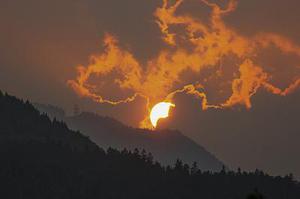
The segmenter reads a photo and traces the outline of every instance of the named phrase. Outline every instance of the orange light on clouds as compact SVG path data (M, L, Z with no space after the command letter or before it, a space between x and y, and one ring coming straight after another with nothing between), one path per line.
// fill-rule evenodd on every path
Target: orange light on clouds
M108 103L114 105L131 102L139 96L145 99L147 106L145 107L149 112L141 122L140 127L151 128L150 119L151 119L150 108L156 102L171 101L179 93L184 93L201 100L201 107L204 111L209 108L218 108L222 109L238 105L243 105L248 108L251 108L251 98L260 89L264 89L274 94L284 96L296 90L300 85L300 75L289 78L294 80L287 88L283 89L271 84L272 75L263 70L263 66L258 65L255 60L258 52L272 46L277 48L284 54L292 54L300 57L300 47L287 38L278 34L261 32L252 37L248 37L241 35L234 29L225 24L223 17L235 11L238 5L236 0L229 0L227 5L223 8L216 3L212 3L207 0L198 1L211 10L209 23L205 24L189 15L179 14L176 13L177 9L186 1L184 0L173 1L163 0L162 6L157 8L154 12L158 26L161 30L162 38L170 47L163 50L157 54L157 56L146 62L146 66L142 66L140 61L129 51L122 49L118 46L118 41L112 34L107 34L104 39L105 51L101 54L91 56L89 66L77 66L78 75L76 79L68 81L68 85L80 96L89 98L100 103ZM235 56L239 61L235 64L239 66L237 71L235 71L236 76L231 81L231 95L223 102L216 104L210 104L204 87L197 82L192 83L188 82L182 87L177 86L179 82L182 83L182 73L188 71L199 74L205 69L210 69L215 70L215 76L219 75L217 66L223 58L231 55ZM109 99L100 92L96 92L97 85L91 85L88 81L93 74L100 78L108 75L113 72L117 72L122 77L113 81L122 89L133 91L133 95L126 98L113 101ZM184 35L172 28L180 26L185 31ZM178 40L179 38L184 41L187 45L183 45ZM186 46L192 46L192 49L186 49Z

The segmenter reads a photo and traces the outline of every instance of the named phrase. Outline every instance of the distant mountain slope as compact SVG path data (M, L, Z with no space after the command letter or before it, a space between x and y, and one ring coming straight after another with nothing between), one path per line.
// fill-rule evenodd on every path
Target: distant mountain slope
M106 148L111 147L116 148L121 150L125 148L132 150L136 148L141 150L143 149L153 154L154 158L164 165L173 165L177 159L179 159L191 165L193 162L197 162L200 168L203 170L219 171L224 164L216 158L202 147L178 131L166 130L154 131L142 129L131 128L112 118L107 117L103 117L93 113L84 112L79 115L71 117L62 117L64 111L50 105L34 104L41 112L45 112L52 117L63 119L71 129L78 130L88 137L101 147Z
M7 94L3 95L0 90L0 194L0 198L19 199L54 199L95 199L100 198L123 199L164 199L168 198L179 199L187 199L208 198L212 199L229 198L245 199L248 194L253 192L247 199L259 199L261 194L267 198L278 199L285 198L296 199L300 197L300 184L294 181L291 175L284 177L272 177L260 171L250 172L236 172L222 170L216 173L204 172L198 169L196 165L190 167L177 160L174 167L163 167L158 163L153 162L152 156L138 151L131 152L126 150L120 151L110 149L105 152L87 138L79 133L71 130L62 122L52 121L45 115L41 114L28 102L24 102Z
M112 147L119 149L126 148L132 150L135 148L144 149L149 152L151 152L156 160L165 165L173 165L177 158L191 165L195 160L202 170L211 170L215 171L221 169L223 164L203 148L179 132L168 130L154 131L143 129L137 129L126 126L114 119L97 115L92 113L83 113L77 116L64 118L70 128L78 130L89 137L100 146L105 148Z

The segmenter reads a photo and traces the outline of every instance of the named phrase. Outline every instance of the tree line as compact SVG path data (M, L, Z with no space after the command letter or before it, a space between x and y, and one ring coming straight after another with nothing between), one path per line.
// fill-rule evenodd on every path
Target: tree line
M218 199L298 199L300 195L300 185L291 174L284 176L271 176L262 171L258 170L247 172L240 169L233 171L228 170L224 167L220 172L203 171L198 168L197 163L190 165L178 160L173 165L165 167L156 161L152 154L136 149L132 151L125 149L121 151L111 148L105 151L92 142L88 137L84 136L79 132L70 130L65 123L55 119L51 120L46 114L40 114L28 101L24 101L0 91L0 198L28 198L33 199L48 198L81 199L108 198L129 199L142 198L185 199L189 198Z

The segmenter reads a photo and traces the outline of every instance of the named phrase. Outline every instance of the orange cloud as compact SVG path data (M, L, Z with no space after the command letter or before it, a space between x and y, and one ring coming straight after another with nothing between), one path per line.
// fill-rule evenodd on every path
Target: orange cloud
M162 34L162 39L171 47L160 52L158 56L148 61L146 66L142 66L131 52L119 48L117 39L111 35L107 34L104 39L105 51L99 55L91 55L89 66L77 66L78 75L76 79L68 81L68 85L80 96L90 98L100 103L107 103L115 105L132 101L138 96L145 98L148 110L154 103L165 100L172 101L176 94L181 93L185 93L193 96L201 100L201 106L203 110L210 108L226 108L239 104L251 109L251 98L260 88L264 88L272 93L284 96L296 90L300 85L300 78L283 90L270 83L271 75L266 73L261 66L255 65L255 57L259 50L272 46L276 47L286 54L294 54L300 57L300 47L296 45L289 39L275 33L259 33L253 37L249 38L239 34L232 28L225 24L223 16L232 13L237 7L237 0L230 0L225 8L221 8L218 4L209 2L208 0L202 0L203 6L208 6L211 10L210 20L207 25L199 20L188 15L177 15L176 10L186 1L178 0L172 4L167 0L163 0L162 6L155 10L154 15ZM232 94L226 101L219 104L210 104L204 88L197 83L187 82L183 88L178 88L182 83L182 75L185 71L189 71L199 74L206 68L215 69L216 75L220 75L216 66L222 58L233 55L239 59L241 64L238 71L239 76L231 81ZM107 98L100 93L96 92L97 85L90 85L88 81L92 75L96 75L100 79L112 73L116 73L120 74L120 78L114 80L114 83L118 85L120 89L126 89L131 90L134 94L124 99L114 101ZM141 127L149 127L149 119L148 116L141 122ZM173 25L183 29L185 34L181 34L172 29ZM184 45L179 41L179 39L184 41Z
M255 66L251 60L245 60L243 64L241 64L239 69L240 75L240 77L232 81L232 94L228 100L221 106L225 107L232 106L236 104L240 104L244 105L248 108L251 108L251 96L255 94L260 87L267 81L268 77L269 76L265 73L263 71L259 66Z

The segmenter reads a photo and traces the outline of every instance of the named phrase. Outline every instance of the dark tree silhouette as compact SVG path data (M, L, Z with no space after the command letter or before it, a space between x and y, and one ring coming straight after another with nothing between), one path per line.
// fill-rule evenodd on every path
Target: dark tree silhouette
M163 167L153 160L153 156L145 151L136 150L132 151L125 149L121 151L111 148L106 151L100 148L87 137L78 132L70 130L66 124L56 119L50 120L46 114L41 114L27 101L25 102L0 91L0 197L14 199L26 198L31 199L50 199L54 198L61 199L92 199L101 198L132 199L149 198L164 199L168 198L179 199L193 198L218 199L224 198L249 199L300 199L300 186L291 174L284 177L276 177L270 176L259 170L252 172L245 172L240 169L236 172L223 170L219 172L200 171L195 162L191 167L179 160L172 166Z
M254 192L249 194L247 197L247 199L264 199L264 197L261 193L260 194L256 188Z

